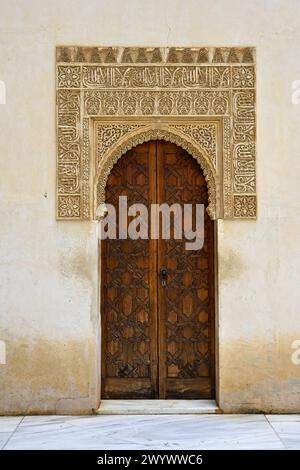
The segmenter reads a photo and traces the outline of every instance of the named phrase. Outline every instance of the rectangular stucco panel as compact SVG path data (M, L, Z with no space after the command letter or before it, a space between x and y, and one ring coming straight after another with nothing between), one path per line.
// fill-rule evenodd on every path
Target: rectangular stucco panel
M255 140L256 136L255 115L255 47L114 47L58 46L56 50L57 76L57 219L62 220L75 220L95 218L96 207L103 201L107 176L117 158L134 145L152 139L161 139L173 142L185 149L199 161L207 182L209 198L208 212L212 219L229 218L256 218ZM96 119L102 125L102 133L97 132L98 143L94 149L93 125ZM218 124L216 131L209 127L208 119ZM214 144L217 149L217 157L213 151Z

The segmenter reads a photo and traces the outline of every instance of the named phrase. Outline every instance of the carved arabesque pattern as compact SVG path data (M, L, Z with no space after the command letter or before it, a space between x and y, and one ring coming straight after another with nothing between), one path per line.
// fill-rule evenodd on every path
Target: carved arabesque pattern
M127 138L120 141L106 156L99 164L98 171L95 181L97 182L96 186L95 203L96 209L100 204L105 203L105 190L108 177L113 167L122 156L124 154L139 144L153 140L164 140L174 143L185 150L197 160L203 171L207 183L209 199L209 204L207 208L207 212L212 219L216 219L218 214L216 190L216 182L214 176L213 164L209 159L207 155L181 132L177 129L165 128L167 129L154 129L150 127L141 130L131 134Z
M127 125L125 124L106 124L98 123L97 128L96 135L97 133L96 169L100 163L105 157L106 153L110 150L112 146L116 144L122 137L131 132L143 126L136 124Z
M92 90L84 93L84 107L86 115L105 116L113 115L116 116L132 116L136 115L153 116L160 116L169 115L176 116L223 115L229 113L230 99L229 91L153 91L149 92L145 91L129 91L124 94L124 91L113 90L105 91L96 91Z
M194 152L207 156L201 163L209 185L210 197L209 211L212 217L237 218L256 218L255 115L255 50L249 47L243 48L202 47L198 48L157 48L92 47L64 46L57 49L57 218L66 220L90 219L95 213L92 207L98 187L103 194L103 181L107 180L108 166L94 160L106 152L112 162L119 158L120 146L116 147L116 156L111 151L116 139L122 139L122 148L127 151L126 139L131 140L133 131L145 126L142 122L137 126L136 118L151 119L153 127L163 118L170 132L171 127L179 133L177 139L190 142L187 150L194 156L190 144L192 140ZM218 119L223 122L216 129L215 140L205 138L203 134L205 119ZM104 125L102 137L98 141L98 146L94 150L92 133L95 119L101 119ZM205 170L206 160L213 164ZM193 129L195 118L200 122ZM243 200L243 209L236 209ZM100 178L99 184L95 179L95 174ZM199 133L201 119L203 130ZM163 135L156 132L151 135ZM138 144L142 138L142 130ZM166 135L159 138L167 139Z
M169 126L173 129L176 129L182 133L188 135L194 140L196 145L198 144L206 153L209 157L212 164L216 167L217 155L217 144L216 140L217 132L217 128L216 124L189 124L173 125Z

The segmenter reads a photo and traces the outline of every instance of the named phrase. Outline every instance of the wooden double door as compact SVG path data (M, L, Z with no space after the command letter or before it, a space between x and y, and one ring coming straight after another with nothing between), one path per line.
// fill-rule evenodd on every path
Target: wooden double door
M214 238L213 223L205 212L205 241L202 250L186 250L186 239L107 239L100 242L101 264L102 398L135 399L164 398L181 399L213 398L215 389L214 370ZM133 148L116 163L108 179L106 194L106 202L114 205L118 212L119 196L127 196L128 205L142 203L150 209L151 203L184 204L208 204L206 183L200 165L187 152L173 144L162 141L151 141Z

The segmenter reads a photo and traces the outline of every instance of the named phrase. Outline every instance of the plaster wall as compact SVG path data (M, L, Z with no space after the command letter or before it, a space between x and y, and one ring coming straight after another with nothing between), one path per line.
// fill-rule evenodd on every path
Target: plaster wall
M292 82L300 79L300 3L296 0L251 0L244 2L237 0L158 0L91 0L87 2L63 0L0 0L0 79L6 84L6 104L0 106L0 339L6 343L6 364L0 365L0 414L34 413L88 413L99 404L99 378L98 249L96 224L92 222L56 222L55 217L55 163L56 159L55 110L55 46L60 44L152 46L251 45L257 46L257 156L258 220L218 221L218 335L219 339L218 396L219 405L225 412L300 412L300 365L292 363L292 342L300 338L300 318L299 314L300 220L299 184L300 170L300 105L292 104Z

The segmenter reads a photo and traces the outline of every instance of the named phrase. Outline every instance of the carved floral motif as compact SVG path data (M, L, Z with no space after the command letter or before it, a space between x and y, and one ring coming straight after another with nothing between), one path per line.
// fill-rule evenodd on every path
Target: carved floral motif
M58 66L58 88L79 88L81 85L81 68L78 66Z
M256 197L254 196L248 196L250 195L243 196L235 195L234 198L234 217L239 218L255 218L256 216Z
M255 84L255 74L254 67L248 66L246 67L233 67L232 70L232 87L235 88L254 88Z
M79 218L80 216L80 196L58 196L58 211L59 217L64 218L64 217L69 218Z

